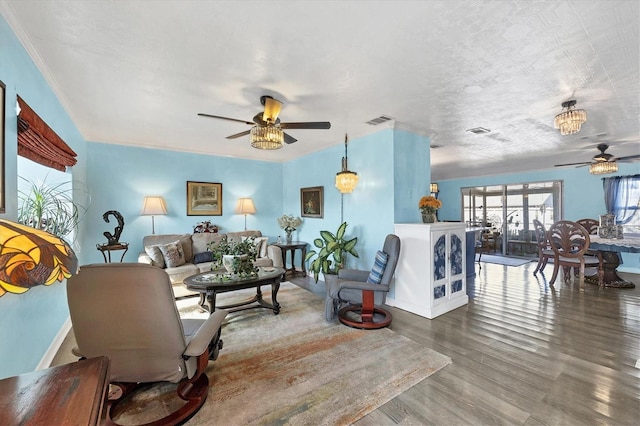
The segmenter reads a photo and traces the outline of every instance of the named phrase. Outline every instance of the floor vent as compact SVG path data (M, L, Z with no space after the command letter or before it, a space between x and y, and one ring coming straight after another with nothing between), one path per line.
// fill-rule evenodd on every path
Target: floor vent
M367 124L374 125L378 125L392 120L394 119L388 116L383 115L379 117L378 117L366 122Z

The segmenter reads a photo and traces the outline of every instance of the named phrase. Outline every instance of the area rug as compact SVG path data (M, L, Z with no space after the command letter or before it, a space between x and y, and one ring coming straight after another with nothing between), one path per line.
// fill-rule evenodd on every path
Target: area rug
M531 262L531 259L524 259L508 257L491 255L487 254L482 254L480 261L481 262L510 266L514 266L516 267L524 265Z
M208 399L202 409L185 424L192 425L283 425L349 425L374 410L450 363L451 359L388 329L366 331L349 328L336 322L328 323L324 320L324 300L312 293L287 282L282 284L278 295L281 311L278 316L265 309L253 309L229 314L225 320L222 333L224 345L217 360L209 363L207 374L210 380ZM135 406L133 415L122 415L117 419L124 424L157 418L178 402L170 400L174 385L160 385L138 396L129 403ZM206 314L198 308L194 299L178 301L182 317L200 317ZM228 304L251 295L251 290L218 295L219 304Z

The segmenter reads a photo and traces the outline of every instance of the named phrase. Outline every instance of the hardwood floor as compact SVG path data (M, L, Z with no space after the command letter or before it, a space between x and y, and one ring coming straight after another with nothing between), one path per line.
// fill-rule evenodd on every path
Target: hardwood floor
M551 264L545 270L546 274L537 278L532 275L536 263L513 267L484 263L473 283L469 284L470 304L431 320L391 307L394 318L389 328L452 358L453 363L358 421L357 425L415 424L458 425L468 424L563 425L635 425L640 423L640 285L633 289L602 289L588 283L581 289L577 282L561 283L550 288L546 283L552 272ZM307 278L296 278L292 281L321 295L323 286Z

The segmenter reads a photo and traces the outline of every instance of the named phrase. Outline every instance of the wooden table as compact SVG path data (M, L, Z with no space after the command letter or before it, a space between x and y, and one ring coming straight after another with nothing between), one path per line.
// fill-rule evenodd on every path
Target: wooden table
M277 293L279 289L280 283L285 272L283 268L272 268L260 267L257 276L248 278L234 278L223 270L200 273L184 279L184 283L188 290L196 291L200 293L200 306L212 314L216 308L225 309L231 312L260 307L273 310L274 314L278 314L280 310L280 306L277 300ZM238 303L222 306L216 306L216 294L243 289L253 288L256 287L256 295L249 299ZM271 285L272 289L272 303L270 304L263 299L261 289L262 285Z
M624 280L617 275L616 269L621 263L619 252L627 252L636 253L640 252L640 237L626 237L622 239L612 239L602 238L596 235L590 235L590 242L589 249L599 251L602 253L604 264L604 284L606 287L621 288L635 288L635 284Z
M283 265L285 269L285 275L283 276L283 280L287 273L291 273L292 276L295 276L299 273L303 276L306 276L306 269L305 265L306 249L308 243L301 241L293 241L289 243L285 242L273 243L273 244L281 249ZM295 250L301 250L301 272L297 271L295 267ZM287 269L286 256L287 251L291 253L291 268Z
M107 357L98 357L15 376L0 380L0 425L43 425L70 426L99 425L107 396L109 381L109 361Z
M122 242L114 245L102 245L98 244L96 245L97 249L102 253L105 263L111 263L111 251L117 251L124 250L121 256L120 262L122 262L124 257L128 249L128 243ZM106 251L107 255L104 255Z

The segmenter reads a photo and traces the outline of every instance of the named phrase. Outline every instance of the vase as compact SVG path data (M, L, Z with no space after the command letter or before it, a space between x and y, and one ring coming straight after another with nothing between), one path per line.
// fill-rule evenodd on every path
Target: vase
M423 223L435 223L437 220L435 211L433 212L426 211L422 212L422 219Z
M292 230L286 230L286 242L287 244L291 244L292 242Z

